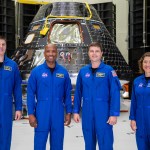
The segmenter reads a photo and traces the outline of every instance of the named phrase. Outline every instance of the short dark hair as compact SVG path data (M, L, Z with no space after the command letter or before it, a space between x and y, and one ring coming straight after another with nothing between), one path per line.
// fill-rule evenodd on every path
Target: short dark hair
M56 51L57 49L57 45L52 43L47 43L49 44L45 45L44 51L46 47L49 46L49 45L54 46L56 47Z
M7 41L6 40L6 38L4 36L0 35L0 39L3 40Z
M144 73L143 66L143 61L145 57L150 57L150 52L145 52L147 53L144 53L142 57L139 59L138 63L139 67L139 71L140 73Z
M90 48L91 47L98 47L102 50L100 51L103 51L103 48L101 44L97 42L92 42L88 47L88 51Z

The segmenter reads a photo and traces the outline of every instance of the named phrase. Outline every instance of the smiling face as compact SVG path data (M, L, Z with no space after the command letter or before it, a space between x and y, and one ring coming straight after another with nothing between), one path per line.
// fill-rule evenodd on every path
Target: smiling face
M103 52L101 51L100 47L95 46L91 46L89 49L88 54L91 61L92 62L100 62L102 57Z
M50 64L55 64L55 63L57 56L57 49L56 45L53 44L49 44L45 46L44 55L47 63Z
M150 57L149 56L145 56L147 57L144 57L142 65L143 69L145 73L149 73L150 75Z
M4 39L0 39L0 56L4 56L4 55L6 51L6 41Z

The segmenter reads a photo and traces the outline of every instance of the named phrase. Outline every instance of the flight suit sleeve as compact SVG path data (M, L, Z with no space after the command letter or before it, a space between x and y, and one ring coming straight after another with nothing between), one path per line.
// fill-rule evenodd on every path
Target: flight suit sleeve
M129 119L131 120L135 120L136 108L137 103L136 102L135 89L135 85L133 85L132 89L131 100L130 113Z
M67 72L65 83L65 95L64 102L66 111L66 115L68 113L72 113L72 107L71 94L72 87L70 78L68 73Z
M80 113L81 106L82 92L82 84L81 71L80 71L77 78L76 85L75 93L74 102L74 106L73 113Z
M115 71L113 70L112 69L109 73L110 87L110 116L119 116L120 114L120 95L121 85L117 75Z
M35 99L36 89L37 84L36 81L36 75L35 71L32 71L29 78L27 88L27 103L28 111L28 115L35 114L35 109L36 103Z
M19 70L17 64L15 64L14 71L14 84L13 93L15 105L15 110L18 111L22 111L22 93L21 82L22 82Z

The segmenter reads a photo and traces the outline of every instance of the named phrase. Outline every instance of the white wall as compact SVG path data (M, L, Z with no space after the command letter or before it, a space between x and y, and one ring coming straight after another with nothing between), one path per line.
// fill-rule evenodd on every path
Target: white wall
M127 62L128 62L128 22L129 6L129 1L127 0L113 0L113 2L116 6L116 43L119 49Z

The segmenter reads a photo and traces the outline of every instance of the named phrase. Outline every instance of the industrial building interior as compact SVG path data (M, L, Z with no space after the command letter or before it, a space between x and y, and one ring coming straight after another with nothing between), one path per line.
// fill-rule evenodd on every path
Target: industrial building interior
M141 56L146 52L150 51L150 0L92 0L94 1L87 0L86 2L92 5L96 10L99 16L105 25L115 43L132 71L132 80L130 77L130 86L131 88L133 79L139 75L138 61ZM56 0L44 0L46 1L38 0L0 0L0 35L6 36L7 42L7 55L11 58L14 54L18 46L22 44L28 32L29 26L41 6L45 4L50 3L57 2ZM125 110L118 119L118 123L114 127L114 150L136 150L135 134L130 128L129 114L130 104L130 99L128 98L126 99L122 99L123 107L125 106ZM21 119L23 120L13 122L13 130L12 143L11 150L33 150L33 129L30 127L27 119ZM72 120L71 125L65 128L64 150L84 150L84 143L83 136L81 128L81 124L77 124ZM64 0L66 1L60 0L58 2L76 2L84 3L86 0ZM49 145L47 143L47 149L49 149Z

